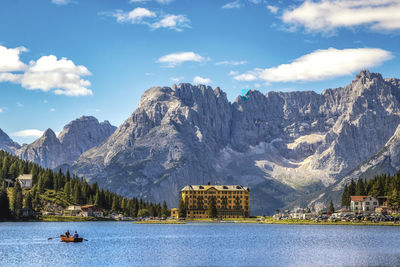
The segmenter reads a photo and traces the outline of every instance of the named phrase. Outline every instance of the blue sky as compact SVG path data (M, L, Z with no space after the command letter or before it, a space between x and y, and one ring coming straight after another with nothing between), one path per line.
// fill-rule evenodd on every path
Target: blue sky
M185 82L207 84L213 87L220 86L232 101L240 94L242 89L257 89L264 93L271 90L280 91L313 90L320 93L325 89L347 85L360 70L365 68L380 73L385 77L399 77L400 29L400 0L346 0L281 1L247 0L228 1L218 0L52 0L2 0L0 6L0 95L0 128L21 144L32 142L44 129L51 128L58 133L67 122L84 115L94 115L101 121L108 120L117 127L135 110L143 92L153 86L170 86L175 83Z

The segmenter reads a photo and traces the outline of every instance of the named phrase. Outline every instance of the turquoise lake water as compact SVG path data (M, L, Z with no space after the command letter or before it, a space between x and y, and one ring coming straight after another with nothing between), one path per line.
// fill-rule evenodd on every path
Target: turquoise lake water
M129 222L44 222L42 223L0 223L0 266L7 266L400 266L400 228L394 227L366 226L281 225L210 223L195 223L183 225L155 225L133 224ZM48 237L54 237L66 230L77 231L89 241L81 243L60 243L59 239L47 240Z

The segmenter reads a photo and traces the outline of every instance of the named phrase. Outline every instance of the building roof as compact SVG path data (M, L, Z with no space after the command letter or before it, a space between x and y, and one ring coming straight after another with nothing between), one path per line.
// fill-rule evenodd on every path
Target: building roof
M360 202L364 201L365 198L373 197L371 196L351 196L351 201L356 201Z
M206 191L212 188L213 188L219 191L249 191L249 188L241 185L187 185L180 190L183 191L197 191L201 190L202 191Z
M21 180L32 180L32 174L22 174L16 179Z

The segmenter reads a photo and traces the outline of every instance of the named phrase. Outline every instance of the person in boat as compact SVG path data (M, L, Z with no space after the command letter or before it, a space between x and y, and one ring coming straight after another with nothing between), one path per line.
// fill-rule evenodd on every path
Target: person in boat
M73 236L75 238L79 238L79 235L76 230Z
M70 237L70 233L68 229L65 233L66 238L67 237Z

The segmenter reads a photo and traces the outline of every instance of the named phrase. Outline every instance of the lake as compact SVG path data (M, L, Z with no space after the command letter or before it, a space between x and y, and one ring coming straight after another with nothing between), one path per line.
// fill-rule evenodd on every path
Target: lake
M211 223L191 223L184 225L133 224L128 222L32 222L28 223L21 222L17 223L0 223L0 266L158 266L328 266L400 266L400 228L380 226L334 226L312 225L282 225ZM46 240L50 237L54 237L68 229L72 232L76 230L89 241L81 243L61 243L58 239Z

